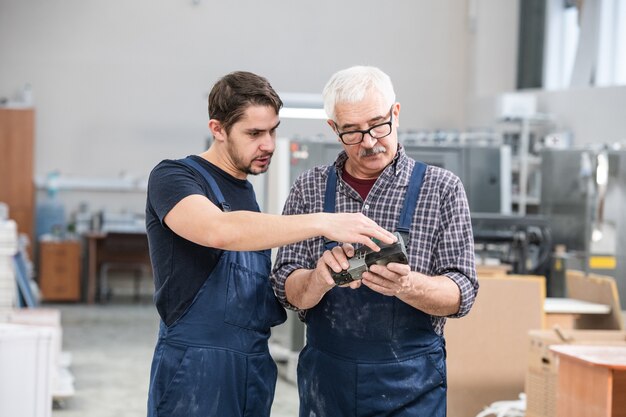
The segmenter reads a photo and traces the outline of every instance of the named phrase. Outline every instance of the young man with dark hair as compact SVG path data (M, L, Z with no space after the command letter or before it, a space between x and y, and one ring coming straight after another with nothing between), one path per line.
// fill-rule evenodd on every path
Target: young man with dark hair
M371 237L390 244L396 238L360 213L327 214L321 213L297 216L279 216L260 213L252 186L246 179L249 174L260 174L268 169L275 147L276 130L279 124L278 114L282 102L267 80L255 74L240 71L226 75L215 84L209 96L209 129L215 141L205 152L182 159L161 161L151 172L148 187L146 222L155 282L155 303L161 319L159 335L152 366L148 404L148 417L269 416L277 375L276 366L269 354L268 342L271 327L284 322L286 316L269 283L270 263L270 248L317 236L348 242L359 242L378 249Z

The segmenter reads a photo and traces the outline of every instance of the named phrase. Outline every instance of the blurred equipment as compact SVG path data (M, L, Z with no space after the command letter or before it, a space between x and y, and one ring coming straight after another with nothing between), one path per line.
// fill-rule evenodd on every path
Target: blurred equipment
M541 173L541 159L538 153L546 144L546 138L555 132L556 127L550 115L537 113L529 114L520 109L519 113L512 110L507 116L505 111L495 126L500 135L502 143L511 147L511 178L513 211L521 216L527 213L537 214L540 203ZM512 109L518 105L512 102L508 108ZM503 101L507 101L506 97L502 97ZM535 106L531 104L529 108Z
M472 213L472 219L477 265L483 264L490 265L506 264L511 265L511 274L529 274L544 275L549 268L552 245L551 231L546 218L542 216L530 215L525 216L509 215L502 215L483 213Z
M37 203L36 208L36 235L37 241L45 235L51 235L60 238L64 238L66 230L65 208L58 195L58 182L59 172L52 172L48 174L46 182L46 197Z
M571 149L567 150L551 149L544 149L542 153L542 178L541 213L549 219L552 230L554 243L565 246L555 254L550 273L549 289L564 290L564 273L566 269L573 269L613 276L616 280L623 308L626 297L626 217L623 213L623 209L626 205L626 150L617 148L604 148Z
M463 183L467 196L471 212L496 213L510 213L511 207L511 155L509 146L498 146L458 145L429 146L405 143L406 154L416 160L446 169L457 175Z
M142 213L135 213L127 212L117 213L106 211L102 211L94 215L97 217L92 220L92 226L95 225L94 230L98 230L102 232L139 233L145 233L145 215Z

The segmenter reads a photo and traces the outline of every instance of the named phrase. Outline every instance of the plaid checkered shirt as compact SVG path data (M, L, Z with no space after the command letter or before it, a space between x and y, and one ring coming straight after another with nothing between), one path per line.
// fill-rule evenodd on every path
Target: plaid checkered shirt
M430 276L445 275L458 285L461 299L459 311L450 317L462 317L468 313L475 299L478 289L478 282L476 276L472 228L467 198L462 184L458 177L446 170L433 166L427 167L414 216L412 220L407 250L411 270ZM289 215L323 212L324 196L329 169L336 167L338 174L336 212L361 212L387 230L395 231L398 225L400 214L415 161L407 156L400 144L398 151L392 163L384 169L364 201L354 189L344 182L341 176L347 157L345 152L340 153L333 167L319 166L305 172L299 176L292 186L282 214ZM323 237L317 237L279 248L270 280L278 299L285 307L299 312L300 319L304 320L306 312L290 304L285 295L285 281L292 272L299 269L315 269L318 260L325 250ZM446 317L430 316L436 334L442 335Z

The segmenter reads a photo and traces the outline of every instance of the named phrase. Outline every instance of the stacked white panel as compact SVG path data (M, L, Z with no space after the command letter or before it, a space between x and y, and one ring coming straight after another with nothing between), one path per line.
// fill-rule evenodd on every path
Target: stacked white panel
M18 251L17 226L14 220L0 220L0 310L12 308L15 304L17 292L16 285L14 263L14 256Z
M63 363L62 357L69 355L69 353L63 355L62 348L62 338L61 315L60 310L51 308L22 308L3 311L0 311L0 322L33 326L46 327L52 329L52 361L53 367L51 373L52 385L51 389L53 398L60 399L74 395L73 377L68 369L64 369L70 365Z
M51 417L52 411L51 378L53 366L53 330L46 327L28 326L12 324L0 323L0 416L41 417Z

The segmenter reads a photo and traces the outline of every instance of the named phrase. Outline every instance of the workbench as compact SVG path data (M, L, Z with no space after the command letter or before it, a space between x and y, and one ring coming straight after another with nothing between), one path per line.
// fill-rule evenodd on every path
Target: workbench
M91 232L85 234L87 253L87 270L85 300L87 304L92 304L98 301L104 301L102 282L108 267L125 268L131 268L135 270L141 268L151 271L151 265L146 232Z

